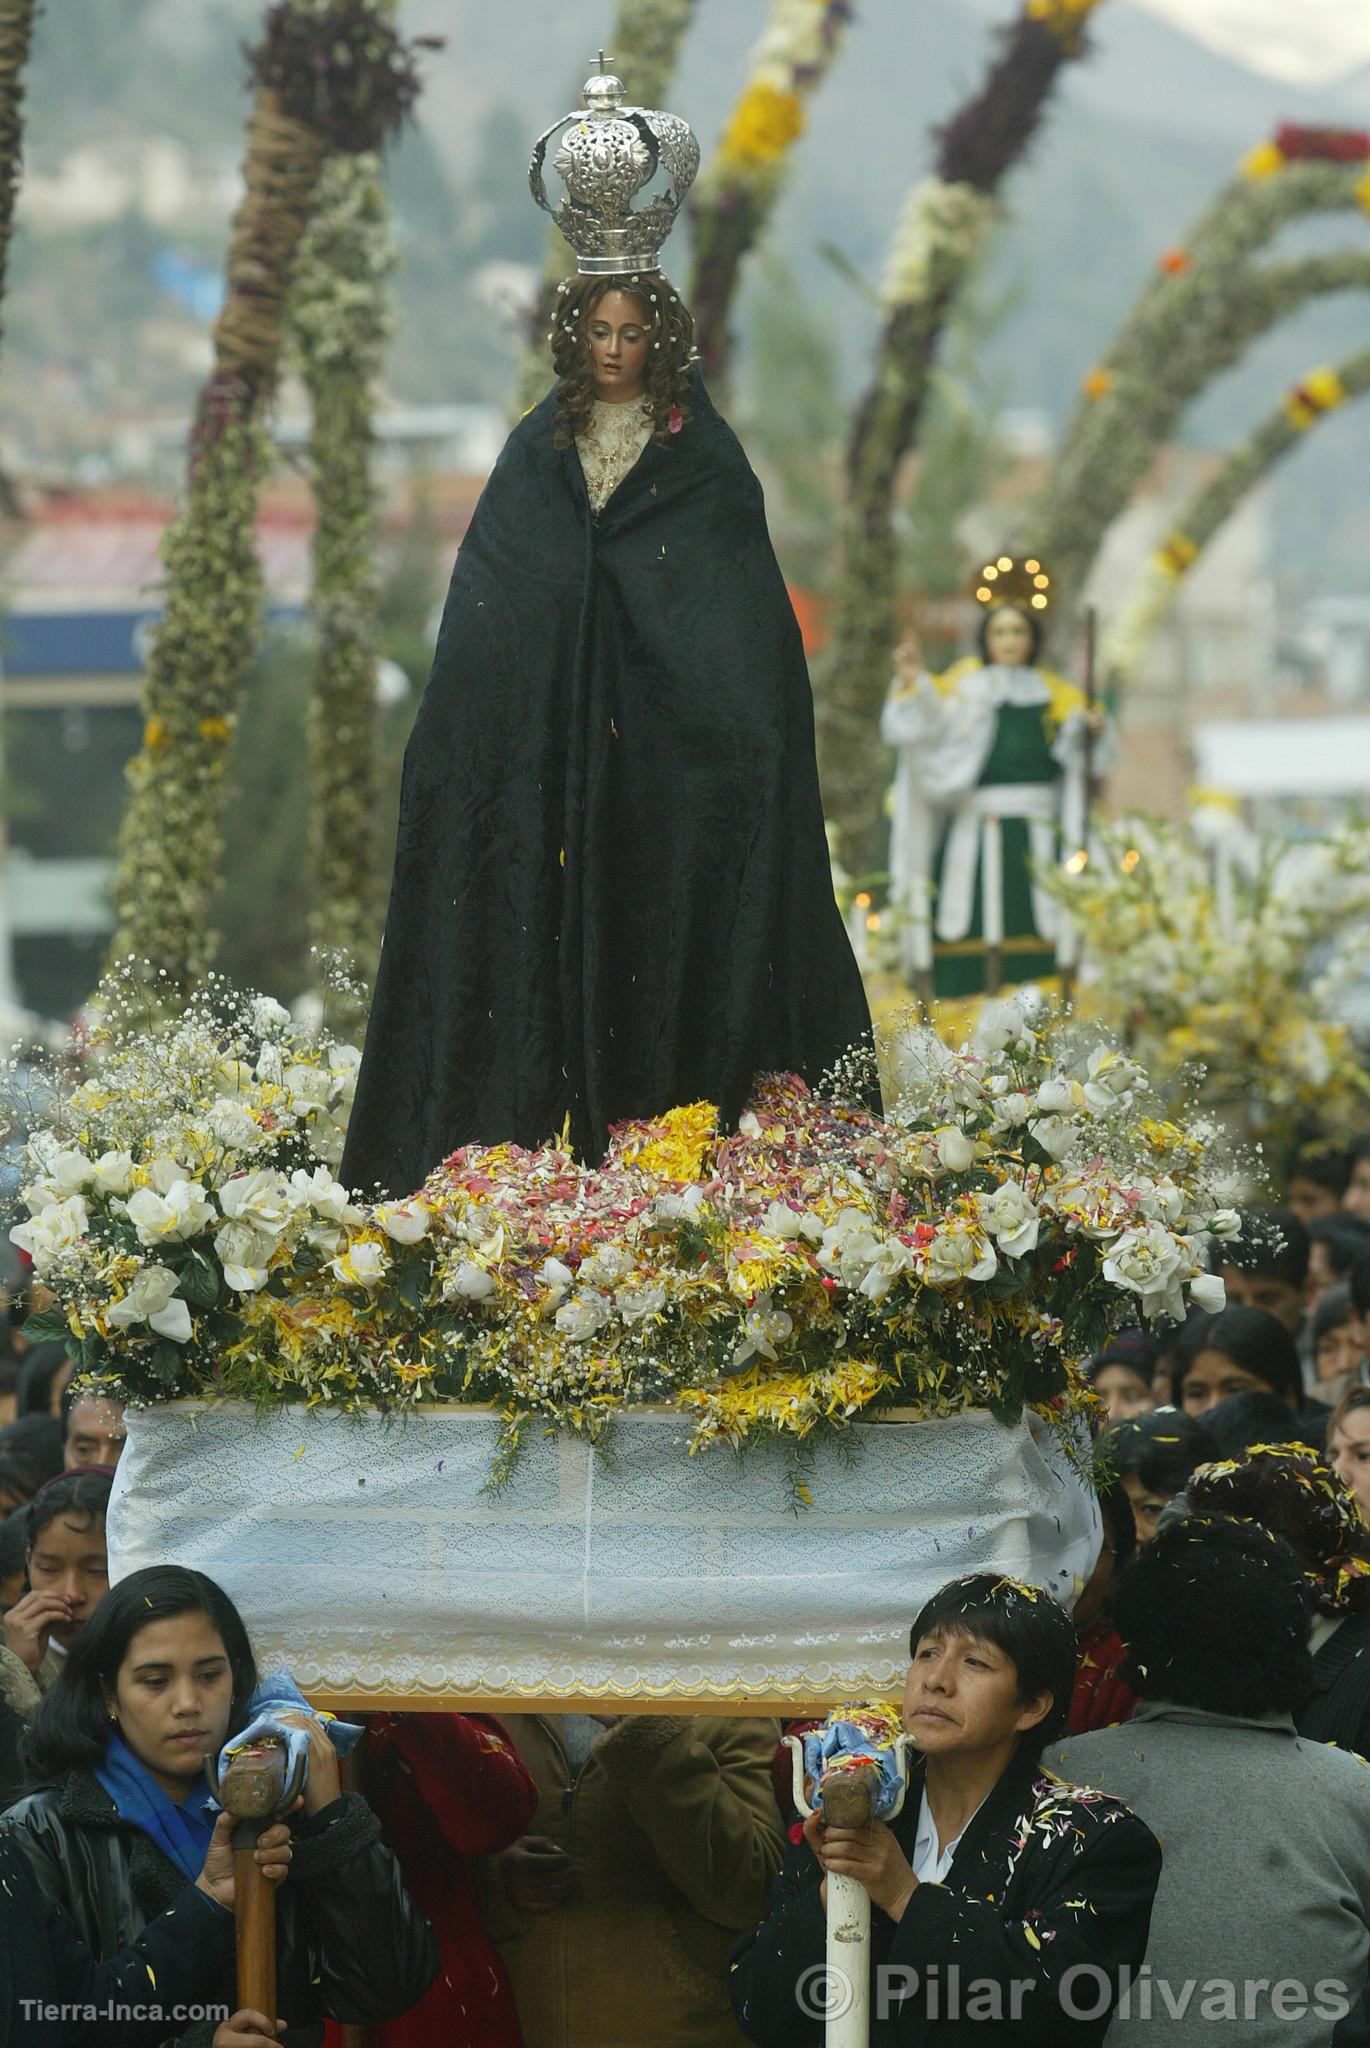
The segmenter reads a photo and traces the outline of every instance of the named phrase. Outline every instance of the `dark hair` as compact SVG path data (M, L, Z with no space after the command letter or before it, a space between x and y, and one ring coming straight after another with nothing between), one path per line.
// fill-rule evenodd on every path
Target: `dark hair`
M1359 1318L1370 1315L1370 1250L1356 1260L1350 1271L1348 1282L1350 1298Z
M1223 1516L1190 1516L1162 1529L1119 1578L1112 1596L1113 1617L1126 1648L1123 1677L1141 1697L1233 1716L1297 1711L1313 1688L1308 1607L1298 1561L1288 1543L1259 1524Z
M1180 1491L1196 1468L1216 1456L1215 1444L1204 1424L1178 1410L1168 1408L1121 1420L1100 1433L1094 1455L1102 1473L1134 1474L1144 1488L1173 1496Z
M23 1511L26 1551L31 1551L41 1533L60 1517L83 1521L87 1528L97 1520L104 1521L108 1507L112 1478L104 1468L85 1467L61 1474L41 1487Z
M60 1414L64 1433L64 1443L71 1433L71 1419L76 1407L81 1405L106 1406L116 1409L122 1416L126 1404L117 1397L99 1388L88 1385L82 1386L71 1380L64 1389L61 1398Z
M1351 1412L1362 1409L1370 1409L1370 1385L1357 1384L1350 1387L1338 1403L1329 1418L1327 1428L1327 1438L1329 1446L1332 1434Z
M1245 1272L1260 1273L1285 1284L1301 1288L1306 1281L1310 1255L1310 1241L1307 1227L1295 1213L1283 1207L1242 1211L1240 1234L1233 1240L1215 1242L1210 1255L1210 1264L1215 1273L1225 1267Z
M1085 1373L1091 1384L1103 1369L1111 1365L1121 1366L1149 1385L1153 1382L1161 1347L1158 1339L1150 1333L1134 1328L1126 1328L1117 1332L1086 1364Z
M1355 1139L1347 1146L1346 1153L1349 1174L1357 1164L1370 1160L1370 1133L1365 1133Z
M1313 1604L1322 1612L1341 1615L1370 1601L1370 1537L1353 1497L1327 1463L1312 1450L1299 1444L1252 1445L1241 1457L1216 1463L1194 1477L1187 1489L1192 1510L1200 1514L1232 1516L1255 1521L1287 1541L1299 1560Z
M1370 1253L1370 1223L1347 1213L1317 1216L1307 1226L1310 1243L1323 1244L1334 1278L1341 1279L1350 1273L1358 1259Z
M1299 1179L1324 1190L1340 1200L1349 1184L1351 1167L1349 1157L1343 1149L1329 1144L1308 1144L1296 1152L1287 1170L1286 1186ZM1310 1233L1315 1234L1309 1224Z
M1249 1388L1228 1396L1204 1411L1202 1420L1214 1443L1218 1458L1238 1457L1254 1444L1275 1442L1288 1438L1294 1428L1303 1429L1304 1425L1296 1422L1287 1404L1265 1388Z
M1314 1356L1323 1337L1342 1328L1354 1318L1355 1313L1351 1301L1349 1287L1343 1282L1331 1285L1324 1292L1312 1317L1311 1338Z
M68 1769L94 1766L104 1756L110 1732L107 1701L136 1634L145 1626L186 1614L204 1615L220 1635L232 1671L233 1695L228 1732L231 1736L245 1725L248 1704L257 1684L256 1662L244 1624L228 1595L205 1574L178 1565L158 1565L139 1570L110 1588L76 1638L57 1679L43 1697L29 1734L26 1749L28 1783L35 1788L50 1784Z
M63 1468L64 1432L59 1418L47 1414L36 1413L22 1416L0 1431L0 1456L16 1459L31 1468L35 1475L35 1486L59 1474Z
M14 1505L9 1511L9 1518L15 1516L32 1497L42 1482L31 1464L22 1459L6 1455L0 1450L0 1493L9 1497Z
M986 605L976 633L976 645L982 662L989 664L988 637L991 625L998 616L1007 611L1015 612L1028 627L1030 636L1028 665L1035 665L1040 655L1043 637L1043 623L1039 616L1012 603L1005 601Z
M53 1383L61 1371L71 1363L63 1340L57 1339L35 1345L23 1360L18 1381L17 1412L20 1417L51 1414Z
M945 1633L971 1635L993 1644L1015 1665L1019 1704L1024 1704L1049 1691L1053 1703L1042 1721L1019 1735L1018 1753L1036 1757L1047 1744L1065 1735L1074 1684L1077 1647L1073 1623L1050 1593L992 1572L968 1574L945 1585L922 1606L910 1632L910 1659L923 1637Z
M22 1515L13 1514L0 1524L0 1577L6 1577L16 1572L24 1572L26 1563L26 1546Z
M1299 1405L1303 1396L1303 1375L1295 1339L1281 1321L1267 1311L1245 1306L1232 1306L1209 1318L1206 1323L1187 1326L1179 1348L1177 1394L1182 1393L1185 1377L1198 1356L1205 1350L1216 1350L1279 1395L1292 1394Z
M1115 1575L1131 1561L1137 1550L1136 1520L1131 1500L1118 1474L1101 1474L1097 1482L1097 1499L1102 1522L1113 1546Z
M648 343L645 397L653 425L653 440L664 444L670 436L672 412L687 421L693 380L694 318L663 273L651 272L628 275L578 276L559 285L553 311L552 360L558 378L554 444L566 448L589 427L596 395L588 333L591 316L603 297L614 290L626 294L641 306Z

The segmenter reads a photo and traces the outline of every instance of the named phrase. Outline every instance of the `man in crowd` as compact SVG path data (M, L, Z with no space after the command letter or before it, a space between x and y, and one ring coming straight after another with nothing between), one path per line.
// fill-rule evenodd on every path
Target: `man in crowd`
M111 1469L117 1464L125 1446L126 1434L123 1404L84 1393L69 1401L64 1397L66 1420L63 1466L68 1471L92 1466Z
M1269 1208L1243 1211L1241 1233L1236 1239L1214 1246L1214 1269L1225 1281L1228 1306L1254 1307L1276 1316L1297 1341L1303 1325L1311 1245L1306 1227L1291 1209Z

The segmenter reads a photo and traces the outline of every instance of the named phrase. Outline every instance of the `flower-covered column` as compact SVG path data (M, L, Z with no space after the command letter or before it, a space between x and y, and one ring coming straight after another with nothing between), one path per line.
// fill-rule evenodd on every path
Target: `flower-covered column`
M854 873L871 867L871 844L884 779L877 721L890 678L896 630L893 507L900 468L913 448L943 327L986 242L999 187L1034 135L1062 66L1082 53L1084 24L1098 0L1025 0L982 87L941 133L937 171L910 193L890 254L884 290L885 317L870 381L857 411L848 452L848 494L832 647L818 679L817 714L826 813L837 828L840 857Z
M117 924L110 957L136 956L162 972L168 992L192 986L213 957L210 911L219 867L224 759L232 733L242 674L252 654L260 621L261 581L252 541L257 489L267 454L259 419L279 374L289 273L330 150L373 149L410 107L418 89L412 54L369 0L337 0L321 5L283 1L269 9L262 40L249 56L249 77L256 90L244 168L245 194L236 217L227 266L227 297L214 330L214 364L192 424L187 497L163 544L166 579L165 610L153 637L144 687L144 745L129 767L130 791L113 890Z
M370 953L376 876L378 521L371 462L374 388L391 328L388 288L395 262L389 205L376 155L367 154L332 157L320 181L316 208L296 261L289 303L290 340L312 405L310 460L316 507L312 603L316 643L310 731L310 777L312 880L311 931L316 947L356 963Z
M1252 434L1231 451L1216 474L1191 497L1143 571L1133 595L1106 637L1103 665L1114 701L1137 673L1151 635L1174 601L1181 581L1220 528L1284 454L1316 424L1349 401L1370 392L1370 349L1361 350L1335 367L1322 365L1307 372Z
M36 7L35 0L0 0L0 296L4 291L10 235L21 164L23 76L30 49Z
M730 116L716 154L695 189L692 206L695 269L690 294L701 364L706 380L725 376L730 349L729 318L743 261L758 240L779 194L790 152L805 128L807 102L823 81L840 48L853 13L852 0L774 0L769 21L753 53L748 80Z
M1314 214L1370 208L1370 133L1287 127L1251 152L1197 223L1185 245L1165 252L1104 357L1088 374L1040 500L1023 519L1022 535L1051 564L1060 618L1077 604L1098 549L1188 405L1258 337L1314 295L1363 287L1370 281L1370 260L1359 247L1263 263L1255 259L1288 224Z

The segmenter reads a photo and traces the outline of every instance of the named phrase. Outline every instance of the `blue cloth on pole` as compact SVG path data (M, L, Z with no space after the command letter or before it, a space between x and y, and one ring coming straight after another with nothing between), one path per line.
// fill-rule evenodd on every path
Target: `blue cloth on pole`
M837 1756L865 1756L878 1771L879 1782L872 1798L872 1818L886 1820L897 1811L903 1789L904 1777L898 1750L873 1742L868 1730L849 1720L831 1719L803 1736L804 1766L815 1787L811 1795L813 1807L822 1811L822 1776Z
M360 1725L341 1720L311 1707L287 1670L277 1671L262 1679L248 1703L246 1727L226 1744L220 1755L216 1782L220 1783L233 1754L267 1740L278 1741L286 1748L286 1772L287 1804L300 1791L306 1775L310 1730L285 1723L279 1717L287 1712L301 1714L324 1727L340 1759L349 1754L364 1733Z

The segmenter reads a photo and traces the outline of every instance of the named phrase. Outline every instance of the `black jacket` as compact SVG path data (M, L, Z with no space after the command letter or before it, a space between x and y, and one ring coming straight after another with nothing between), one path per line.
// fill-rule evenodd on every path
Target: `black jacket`
M1370 1606L1349 1615L1313 1656L1314 1694L1294 1719L1300 1736L1328 1743L1370 1760Z
M25 1724L10 1703L0 1695L0 1813L17 1797L22 1781L20 1758L20 1747Z
M64 1908L40 1890L28 1862L11 1839L0 1838L0 1889L4 1895L0 1917L0 2048L107 2048L116 2038L120 2048L155 2048L167 2031L159 2015L196 2004L233 2004L233 1917L193 1885L183 1884L170 1909L149 1923L134 1945L99 1963L79 1940ZM67 2006L69 2016L60 2024L34 2010L35 2005ZM116 2030L105 2011L113 2005L124 2011Z
M871 1998L871 2044L891 2048L1087 2048L1103 2040L1125 1969L1136 1969L1144 1959L1162 1853L1150 1830L1116 1799L1066 1785L1033 1762L1011 1764L967 1827L945 1883L920 1883L897 1925L876 1907L871 1914L871 1961L890 1968ZM768 1919L735 1952L730 1970L734 2012L744 2034L762 2048L822 2048L824 2023L806 2012L799 1999L825 1961L826 1919L819 1891L823 1871L806 1843L798 1844L781 1867ZM911 1771L907 1799L893 1828L906 1855L912 1856L922 1791L922 1760Z
M297 1820L291 1869L277 1900L279 2010L290 2023L286 2048L318 2048L324 2017L364 2024L398 2017L419 2000L437 1972L437 1950L429 1923L410 1901L394 1858L381 1842L379 1824L362 1798L348 1793L311 1818ZM121 1821L112 1800L90 1771L74 1769L0 1816L0 1833L10 1835L29 1861L41 1888L67 1908L79 1938L102 1961L128 1946L184 1890L184 1876L141 1829ZM211 2041L212 2026L196 2026L165 2038L192 2048Z

